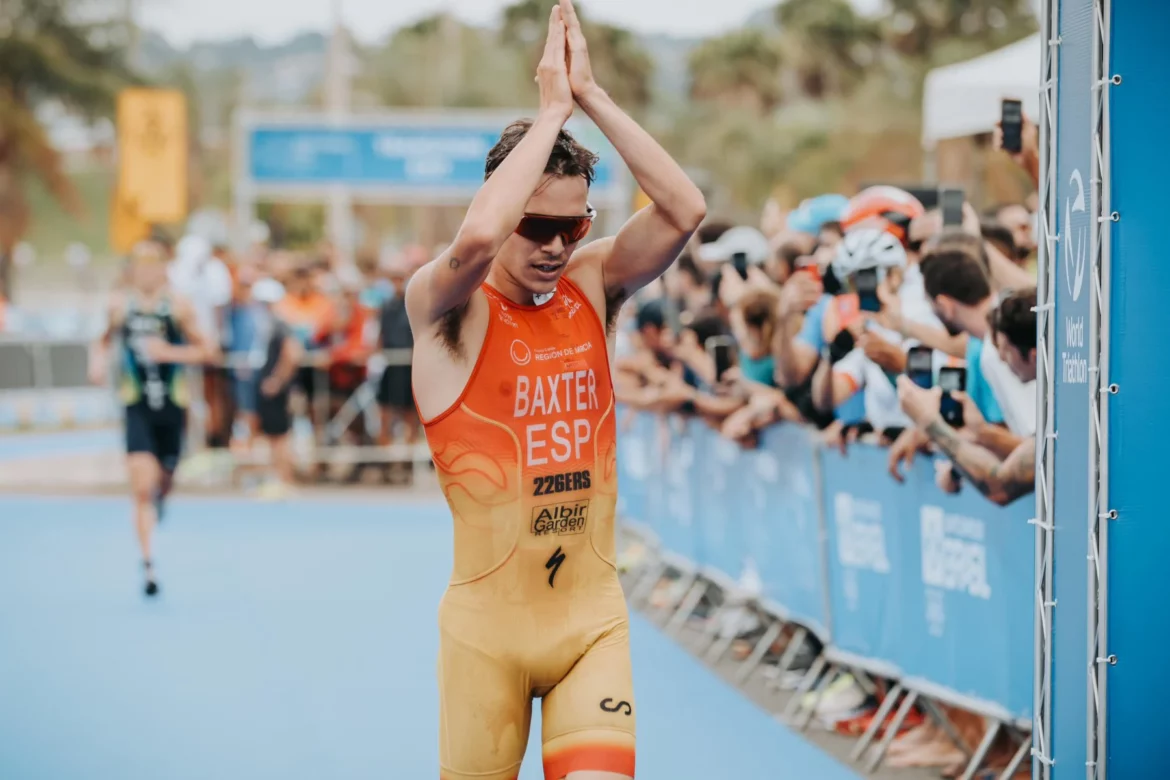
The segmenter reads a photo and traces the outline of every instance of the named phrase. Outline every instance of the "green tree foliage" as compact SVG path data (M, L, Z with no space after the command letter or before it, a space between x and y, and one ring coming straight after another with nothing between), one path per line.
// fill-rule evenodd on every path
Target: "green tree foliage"
M27 195L30 180L37 179L62 205L76 210L78 201L74 187L63 170L61 159L33 112L38 101L52 99L92 116L110 113L118 88L133 78L123 59L130 32L122 21L93 20L80 15L87 10L84 0L0 0L0 293L11 291L8 282L11 251L27 230L30 218Z
M770 113L778 107L783 96L781 81L782 54L778 41L767 32L756 29L749 29L732 32L703 42L690 56L689 65L692 80L690 94L694 101L716 103L729 107L750 110L759 113Z
M781 46L804 94L819 100L829 95L846 93L860 82L867 68L876 63L881 43L880 29L876 22L860 17L848 0L788 0L774 8L774 16L780 28Z

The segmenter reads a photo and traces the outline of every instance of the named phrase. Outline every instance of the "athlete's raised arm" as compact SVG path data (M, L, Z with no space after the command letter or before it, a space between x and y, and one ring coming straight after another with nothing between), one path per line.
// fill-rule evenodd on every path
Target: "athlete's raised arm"
M582 259L602 255L601 263L607 299L624 298L662 274L677 257L706 215L704 195L662 146L617 105L593 79L585 37L571 0L559 0L566 22L570 58L569 78L575 100L614 146L651 202L628 221L615 237L597 242L598 248L586 247Z
M488 179L473 200L454 242L445 252L418 271L411 280L406 292L406 303L409 318L415 326L432 324L449 312L465 304L487 277L492 260L504 242L516 229L524 213L525 207L541 180L557 137L574 109L567 71L565 29L559 5L551 13L545 51L537 70L540 98L540 111L530 130Z

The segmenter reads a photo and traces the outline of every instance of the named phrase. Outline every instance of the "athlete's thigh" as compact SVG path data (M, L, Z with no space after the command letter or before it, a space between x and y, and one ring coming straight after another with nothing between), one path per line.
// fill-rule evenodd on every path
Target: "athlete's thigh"
M481 648L474 646L458 636L457 627L446 627L440 622L440 646L438 668L440 707L440 763L442 780L515 780L524 755L531 721L531 688L526 676L515 667L496 660Z
M635 713L629 643L629 623L623 619L593 644L561 682L543 699L543 760L546 780L562 780L579 772L584 777L633 777L635 762Z
M154 453L161 469L169 474L173 474L177 468L182 453L185 436L185 417L180 414L167 415L165 419L155 424L153 435L155 448Z

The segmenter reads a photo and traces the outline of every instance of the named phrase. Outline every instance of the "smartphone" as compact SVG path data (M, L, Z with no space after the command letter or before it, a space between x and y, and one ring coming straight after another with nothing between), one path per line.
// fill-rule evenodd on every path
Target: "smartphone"
M1010 99L1003 99L1001 113L1001 124L1003 140L1002 146L1003 150L1012 153L1019 153L1022 149L1022 135L1023 123L1022 104L1020 100Z
M924 389L930 389L933 385L933 349L925 346L916 346L909 349L906 375L916 384Z
M939 202L944 227L960 226L963 221L963 207L965 200L965 194L963 190L955 189L942 189L939 194Z
M880 312L882 307L877 294L879 282L877 269L870 268L857 271L852 275L853 285L857 292L859 300L859 307L861 311L874 312Z
M731 260L733 266L742 279L746 280L748 277L748 270L747 257L746 253L741 252L732 253Z
M952 393L966 391L967 368L949 367L940 368L938 384L943 391L940 402L940 414L945 422L952 427L960 428L964 425L962 404L953 397Z
M817 262L815 251L813 254L800 258L797 262L795 270L798 272L803 272L808 274L814 278L817 282L822 282L822 278L819 266Z
M715 336L707 339L705 345L706 350L713 360L715 368L716 381L721 381L725 372L734 365L735 347L735 340L728 336Z

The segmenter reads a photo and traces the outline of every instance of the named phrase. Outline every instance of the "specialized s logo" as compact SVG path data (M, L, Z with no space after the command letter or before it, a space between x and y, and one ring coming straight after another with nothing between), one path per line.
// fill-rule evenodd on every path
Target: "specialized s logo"
M616 713L621 712L628 717L632 715L632 705L628 702L623 700L619 701L615 704L613 698L606 698L600 702L600 709L609 713Z
M560 566L564 563L566 556L562 551L562 547L558 547L546 563L544 567L550 571L548 582L550 587L554 587L554 579L559 570Z

